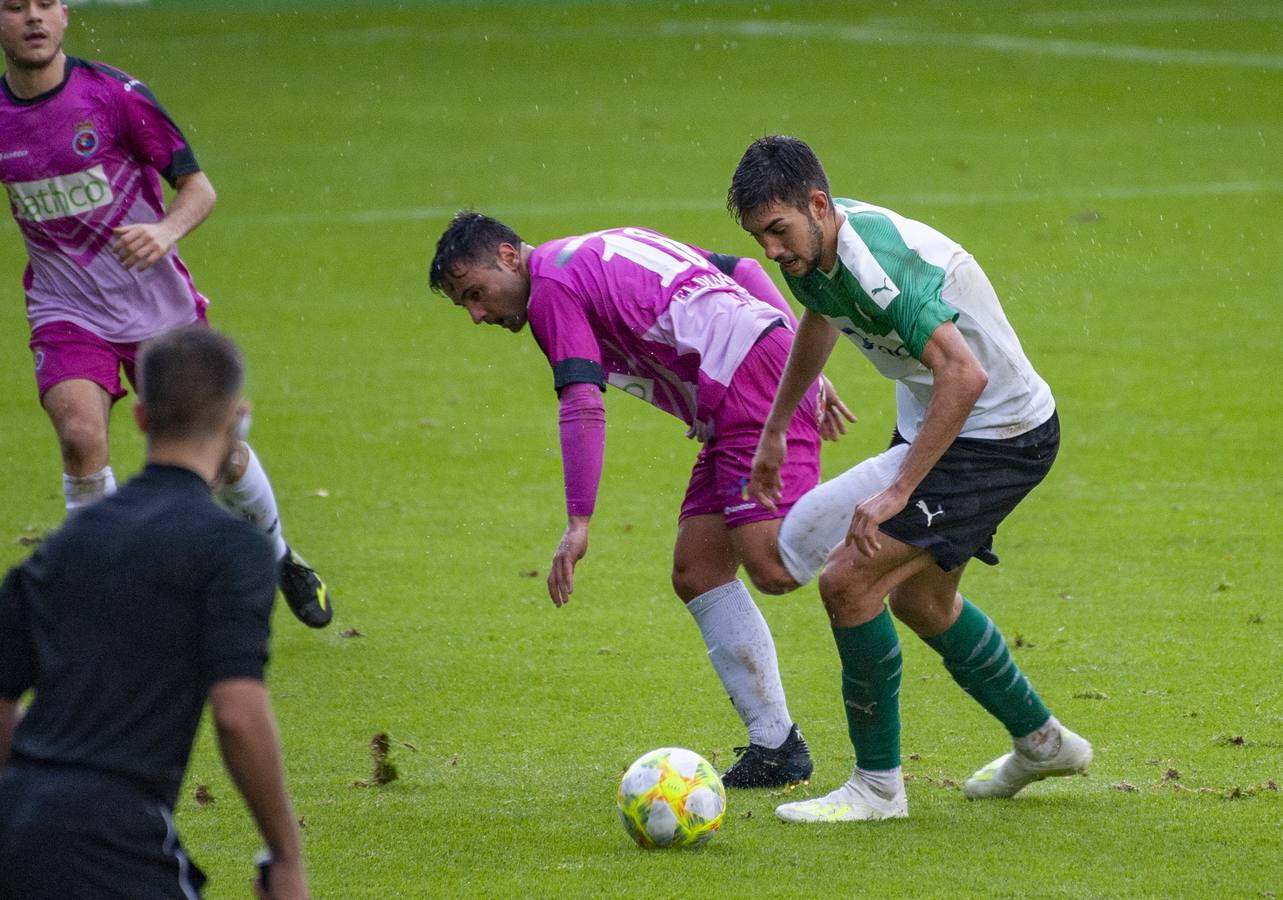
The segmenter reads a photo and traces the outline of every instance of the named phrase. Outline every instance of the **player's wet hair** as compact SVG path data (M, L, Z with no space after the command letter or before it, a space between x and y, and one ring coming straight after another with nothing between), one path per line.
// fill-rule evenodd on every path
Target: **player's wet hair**
M139 398L146 415L147 432L150 439L182 439L214 435L225 422L229 405L239 397L244 381L244 363L240 352L231 339L205 326L195 325L175 329L146 342L141 349L137 366Z
M770 203L782 203L805 211L812 191L818 189L831 197L828 180L820 162L810 147L802 140L784 135L769 135L756 140L744 153L735 171L727 196L727 208L739 222L753 210Z
M439 240L429 270L429 285L436 293L443 293L445 281L454 277L457 269L462 264L488 258L494 254L500 245L506 243L518 248L522 247L522 240L511 228L498 220L475 211L465 210L456 214Z

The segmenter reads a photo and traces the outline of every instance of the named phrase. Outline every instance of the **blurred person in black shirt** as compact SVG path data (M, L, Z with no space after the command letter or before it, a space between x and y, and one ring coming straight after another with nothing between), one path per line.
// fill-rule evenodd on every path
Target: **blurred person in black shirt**
M134 417L147 438L146 467L119 492L81 510L5 578L0 588L0 900L77 897L196 898L206 878L183 852L171 817L205 701L210 702L222 756L274 859L256 888L263 898L307 896L298 826L284 782L277 728L263 680L278 567L270 544L260 532L215 504L212 491L224 474L249 410L241 394L245 367L233 342L208 328L188 326L147 342L139 360L140 394ZM35 695L25 716L19 717L18 699L31 689Z

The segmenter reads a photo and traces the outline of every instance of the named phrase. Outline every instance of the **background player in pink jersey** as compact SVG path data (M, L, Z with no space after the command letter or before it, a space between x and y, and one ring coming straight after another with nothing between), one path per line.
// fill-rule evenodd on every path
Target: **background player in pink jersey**
M430 274L431 285L469 313L476 324L498 325L517 333L527 324L550 362L558 395L568 523L551 563L547 590L558 608L571 598L575 566L588 549L588 530L602 468L605 418L601 394L609 383L681 419L703 443L681 508L671 582L699 626L713 665L749 732L749 745L723 779L729 787L779 786L808 778L813 769L806 743L789 715L770 630L737 572L741 564L759 590L778 595L798 586L779 559L778 525L789 507L819 480L820 408L823 404L825 436L836 438L850 414L837 397L812 386L788 429L789 462L780 506L771 511L745 494L753 452L792 342L793 312L756 262L702 251L643 228L620 228L530 246L503 223L478 213L457 214L439 241Z
M125 394L119 370L133 383L136 350L142 341L177 327L204 321L207 301L196 289L175 248L213 209L216 194L179 129L143 83L107 65L66 56L62 46L69 13L61 0L6 0L0 7L0 43L7 63L0 89L0 174L29 254L24 283L38 391L62 448L66 505L70 511L114 492L116 484L109 462L108 422L113 403ZM326 587L314 570L284 542L272 487L250 446L243 442L234 480L219 491L219 501L269 534L281 561L280 586L293 612L308 625L322 628L333 616ZM161 176L177 190L167 211Z

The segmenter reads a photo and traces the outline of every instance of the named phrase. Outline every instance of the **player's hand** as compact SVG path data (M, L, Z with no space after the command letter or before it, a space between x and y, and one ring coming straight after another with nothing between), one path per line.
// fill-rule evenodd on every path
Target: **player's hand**
M823 440L836 441L847 432L846 422L854 423L858 420L841 399L830 380L821 374L820 379L820 394L817 409L817 422Z
M780 477L780 470L785 459L787 451L787 439L784 433L774 434L764 430L753 458L748 491L749 495L773 513L776 511L776 505L782 498L782 485Z
M268 866L267 879L271 889L265 888L262 877L255 880L253 887L255 895L260 900L307 900L309 893L301 857L293 861L275 860Z
M585 556L588 548L588 518L571 517L554 555L547 581L549 594L555 606L559 608L568 602L573 591L574 572L577 562Z
M858 551L864 556L873 557L881 548L879 526L903 510L908 500L907 495L891 486L871 496L857 505L849 530L844 542L847 546L854 543Z
M143 271L149 268L169 253L176 241L169 228L160 222L134 224L114 228L113 232L116 236L111 245L111 251L126 270Z
M688 429L686 433L686 437L697 441L702 444L708 443L710 424L697 419Z

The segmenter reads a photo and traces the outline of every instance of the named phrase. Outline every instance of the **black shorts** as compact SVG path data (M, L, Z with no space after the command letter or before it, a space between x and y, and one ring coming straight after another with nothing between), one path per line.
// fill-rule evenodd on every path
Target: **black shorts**
M122 778L83 770L18 762L0 771L0 900L61 900L84 897L153 900L198 898L206 877L186 856L178 840L169 807Z
M1026 495L1043 480L1057 456L1060 436L1058 417L1054 412L1051 418L1033 430L1010 439L992 440L957 438L922 481L901 512L881 525L879 530L896 540L931 551L940 567L949 572L974 557L991 566L999 563L991 545L998 526ZM890 446L907 443L897 431Z

